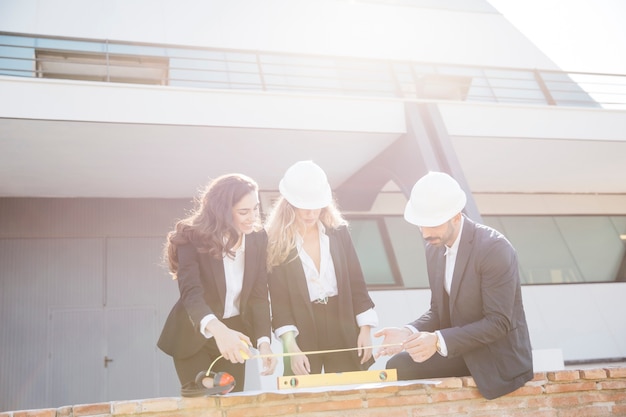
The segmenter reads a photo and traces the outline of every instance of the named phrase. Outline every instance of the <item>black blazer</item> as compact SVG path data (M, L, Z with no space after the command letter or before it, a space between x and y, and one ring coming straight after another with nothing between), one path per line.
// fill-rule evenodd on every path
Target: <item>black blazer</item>
M225 273L222 259L215 259L207 253L199 253L196 247L190 243L178 247L179 270L177 276L180 293L180 297L169 314L157 344L160 349L173 357L182 358L188 357L198 352L207 340L200 332L200 322L207 314L213 314L219 319L223 318L226 289ZM243 285L240 303L240 314L246 328L246 333L254 344L262 336L271 337L271 326L267 283L266 262L267 235L264 230L246 235Z
M299 331L297 342L302 351L318 350L318 338L313 316L313 312L305 276L301 261L294 249L287 258L289 262L274 267L269 277L272 313L272 322L274 329L289 325L295 325ZM329 238L330 250L337 277L339 313L337 319L342 329L343 345L347 348L356 348L359 331L355 316L374 307L374 304L368 293L360 264L349 233L347 227L341 227L337 229L325 229ZM368 363L361 366L359 357L355 354L354 369L366 369L373 363L373 359Z
M533 378L533 366L530 340L522 300L520 279L516 252L505 237L493 229L473 222L465 218L455 265L449 302L450 328L441 329L450 357L462 356L482 395L489 400L514 391ZM421 331L440 330L440 317L444 317L444 294L445 248L439 248L426 244L427 267L431 292L431 309L411 324Z

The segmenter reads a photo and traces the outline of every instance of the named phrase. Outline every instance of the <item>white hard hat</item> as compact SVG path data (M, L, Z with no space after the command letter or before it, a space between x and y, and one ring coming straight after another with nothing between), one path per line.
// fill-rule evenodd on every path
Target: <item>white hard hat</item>
M416 182L411 192L410 198L406 205L404 215L405 220L417 226L430 227L435 227L445 223L462 211L466 203L466 196L457 181L447 174L442 172L430 172Z
M282 196L292 205L297 208L310 210L323 208L329 206L332 200L332 192L325 173L318 165L311 161L299 161L287 169L279 184L279 190Z

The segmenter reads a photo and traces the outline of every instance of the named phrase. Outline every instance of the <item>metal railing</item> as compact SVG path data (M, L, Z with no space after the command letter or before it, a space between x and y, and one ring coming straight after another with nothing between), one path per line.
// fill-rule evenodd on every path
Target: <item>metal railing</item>
M581 73L513 68L468 66L401 61L363 59L196 47L33 36L0 32L0 75L22 77L55 78L96 81L153 84L199 88L299 92L314 94L456 100L488 102L626 109L626 75Z

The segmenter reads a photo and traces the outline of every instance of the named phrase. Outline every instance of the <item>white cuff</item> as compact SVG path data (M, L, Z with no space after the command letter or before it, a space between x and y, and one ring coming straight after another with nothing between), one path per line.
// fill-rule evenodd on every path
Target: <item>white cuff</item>
M270 337L264 336L257 340L257 344L256 345L257 349L259 348L261 344L265 342L271 345Z
M366 325L373 327L377 327L379 323L378 316L374 309L370 309L358 314L356 317L357 325L360 327Z
M295 333L294 337L298 337L299 332L296 326L292 325L287 325L279 328L275 330L275 334L278 339L283 335L287 333L292 331Z
M404 327L408 329L412 332L412 334L418 333L419 331L418 329L411 325L405 325Z
M214 319L218 319L217 318L214 314L208 314L207 316L203 317L203 318L200 323L200 332L208 339L214 337L211 333L206 330L206 325L211 321Z

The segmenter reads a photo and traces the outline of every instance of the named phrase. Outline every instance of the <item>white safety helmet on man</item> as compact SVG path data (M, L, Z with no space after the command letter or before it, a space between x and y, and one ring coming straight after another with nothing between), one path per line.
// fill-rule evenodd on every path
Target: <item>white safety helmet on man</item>
M430 171L415 183L411 192L410 198L406 205L404 215L405 220L415 225L422 227L435 227L445 223L462 211L465 206L467 200L466 195L456 180L446 173Z
M287 169L279 184L279 190L282 196L293 206L300 209L310 209L308 210L320 209L329 206L332 200L332 191L327 179L325 172L318 165L311 161L299 161Z

